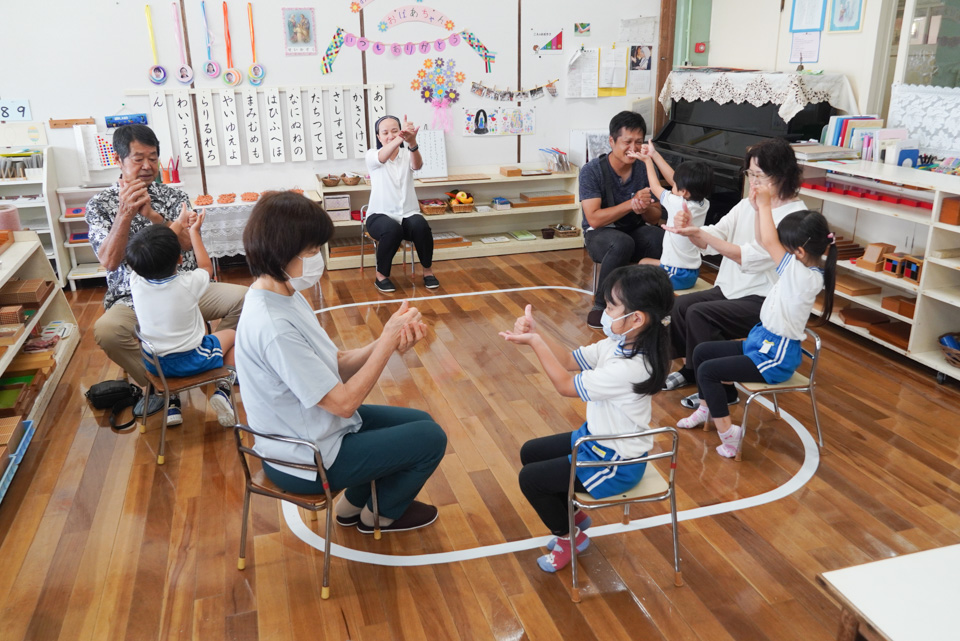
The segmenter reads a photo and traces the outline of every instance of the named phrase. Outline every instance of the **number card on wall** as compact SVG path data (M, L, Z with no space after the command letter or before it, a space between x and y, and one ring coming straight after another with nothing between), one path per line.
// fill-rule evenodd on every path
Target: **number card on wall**
M219 101L221 117L221 132L223 136L225 161L228 166L241 165L240 146L240 133L237 123L237 107L236 94L231 90L222 90L219 94Z
M448 172L444 138L444 132L440 130L429 130L422 128L417 135L417 141L423 161L423 167L413 173L415 178L430 178L447 176Z
M311 146L313 150L313 156L315 160L327 160L327 150L323 103L322 89L316 88L311 88L308 95L309 109L309 115L311 130Z
M331 101L331 108L333 116L332 122L333 130L333 155L334 159L343 159L347 158L346 123L346 118L343 93L343 89L340 85L330 89Z
M354 156L358 158L362 158L367 150L367 146L365 115L365 103L364 90L361 86L351 89L351 99L350 103L352 135Z
M166 96L163 90L151 90L149 96L151 106L152 124L152 128L157 136L161 150L172 150L168 153L172 153L173 147L171 134L167 112L167 105Z
M267 133L266 137L268 146L270 161L274 163L285 162L285 146L283 137L282 114L278 88L275 87L264 90L267 113Z
M287 118L291 151L291 159L294 161L302 161L306 160L306 144L303 127L302 108L302 99L300 87L291 87L286 91L287 103Z
M220 164L219 152L214 111L214 103L210 89L203 89L197 92L197 102L201 150L205 164L215 166Z
M7 121L28 121L32 119L28 100L0 100L0 120Z
M263 163L262 138L257 90L251 87L245 87L242 91L242 103L244 114L245 128L247 145L248 163L257 164Z
M193 116L188 92L184 89L175 93L173 97L175 108L175 116L178 144L180 151L180 159L182 166L188 168L197 166L197 155Z

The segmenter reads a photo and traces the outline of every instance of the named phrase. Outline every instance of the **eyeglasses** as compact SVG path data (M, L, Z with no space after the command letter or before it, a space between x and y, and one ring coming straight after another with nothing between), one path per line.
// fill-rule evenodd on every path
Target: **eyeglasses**
M748 180L753 181L761 182L770 178L768 175L762 173L744 170L742 173Z

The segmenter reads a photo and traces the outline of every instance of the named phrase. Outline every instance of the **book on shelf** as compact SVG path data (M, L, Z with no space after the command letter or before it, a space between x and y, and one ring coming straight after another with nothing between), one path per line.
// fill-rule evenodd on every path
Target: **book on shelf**
M806 146L793 147L797 160L813 161L839 159L856 159L860 156L855 150L847 148L831 145L804 145Z
M509 232L516 240L521 241L526 241L533 240L537 237L529 231L525 230L514 230Z
M488 244L492 244L509 242L510 238L506 236L500 235L502 236L495 236L481 237L481 242Z

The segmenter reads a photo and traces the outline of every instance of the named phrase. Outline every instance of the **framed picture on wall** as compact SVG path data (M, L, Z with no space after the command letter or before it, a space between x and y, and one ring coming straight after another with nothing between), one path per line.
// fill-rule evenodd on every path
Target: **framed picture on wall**
M830 12L829 31L834 32L857 32L861 31L862 25L862 17L863 7L865 0L833 0Z
M289 56L298 55L317 55L316 36L316 22L313 8L282 8L282 22L284 33L284 44L285 54Z

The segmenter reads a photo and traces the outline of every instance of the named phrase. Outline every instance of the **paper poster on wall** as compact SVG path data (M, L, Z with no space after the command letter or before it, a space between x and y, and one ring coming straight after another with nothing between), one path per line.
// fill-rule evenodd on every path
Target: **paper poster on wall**
M645 94L650 92L652 57L653 59L653 45L634 45L630 47L629 65L627 77L627 94Z
M176 133L181 165L188 168L197 166L197 154L193 115L189 95L186 90L177 90L173 96Z
M0 100L0 121L28 121L32 120L29 104L29 100Z
M303 124L301 87L289 87L286 92L286 106L288 133L291 152L291 159L294 161L306 161L306 143Z
M826 0L792 0L791 18L789 32L799 32L822 31L824 27L826 10Z
M590 35L591 29L591 24L588 22L579 22L574 24L574 33L576 37L586 37Z
M534 133L535 127L535 111L533 107L497 107L490 109L477 109L467 108L463 109L462 133L466 136L484 136L488 137L503 135L526 135Z
M284 44L285 54L289 56L300 55L315 55L317 51L314 8L282 8L282 23L284 27Z
M267 142L270 161L274 163L285 162L285 149L282 120L282 107L280 101L278 87L264 89L264 93L267 121L267 127L265 138Z
M263 163L263 146L258 95L257 89L250 87L245 87L242 91L242 107L244 115L244 124L246 140L248 161L251 165Z
M643 17L632 19L621 19L620 24L619 36L616 42L627 44L636 44L646 42L656 42L658 39L658 34L656 29L657 19L650 17Z
M358 158L362 158L368 148L365 117L366 112L364 90L361 85L350 90L350 114L354 157Z
M821 35L821 31L809 31L805 32L798 32L791 34L792 38L791 52L789 62L792 63L815 63L819 61L819 56Z
M327 160L327 147L323 106L322 90L313 86L308 93L308 116L310 123L310 143L314 160Z
M219 92L219 96L221 132L224 144L223 155L228 166L236 166L242 163L240 152L240 138L242 134L238 127L237 114L237 100L235 91L224 89Z
M599 71L599 81L598 85L600 89L610 89L625 88L626 84L627 62L627 51L623 48L619 49L613 47L609 48L601 48L600 52Z
M332 135L333 159L344 159L348 157L346 131L346 117L343 92L344 93L342 86L337 86L330 89L332 119Z
M210 89L202 89L197 92L198 125L200 137L201 152L206 165L218 166L220 163L218 142L216 132L216 126L214 112L214 102Z
M570 98L594 98L598 96L599 69L599 49L581 49L575 53L568 64L565 85L565 97Z
M423 160L423 165L421 169L413 172L415 178L428 178L443 177L448 175L444 131L428 129L424 127L417 133L417 142L420 148L420 153Z
M166 96L163 90L150 90L149 95L151 110L152 128L158 139L161 150L171 150L175 149L172 142L172 138L167 111L167 101Z
M371 127L382 117L386 115L385 96L385 87L381 84L377 84L368 89L368 95L367 99L370 106ZM374 130L371 136L375 137L378 133Z
M543 30L531 29L531 37L533 42L532 49L535 54L542 55L553 55L562 53L563 49L563 30Z
M829 30L832 32L846 32L851 33L860 31L863 5L864 0L833 0L830 13ZM932 16L931 20L938 19L940 16Z

